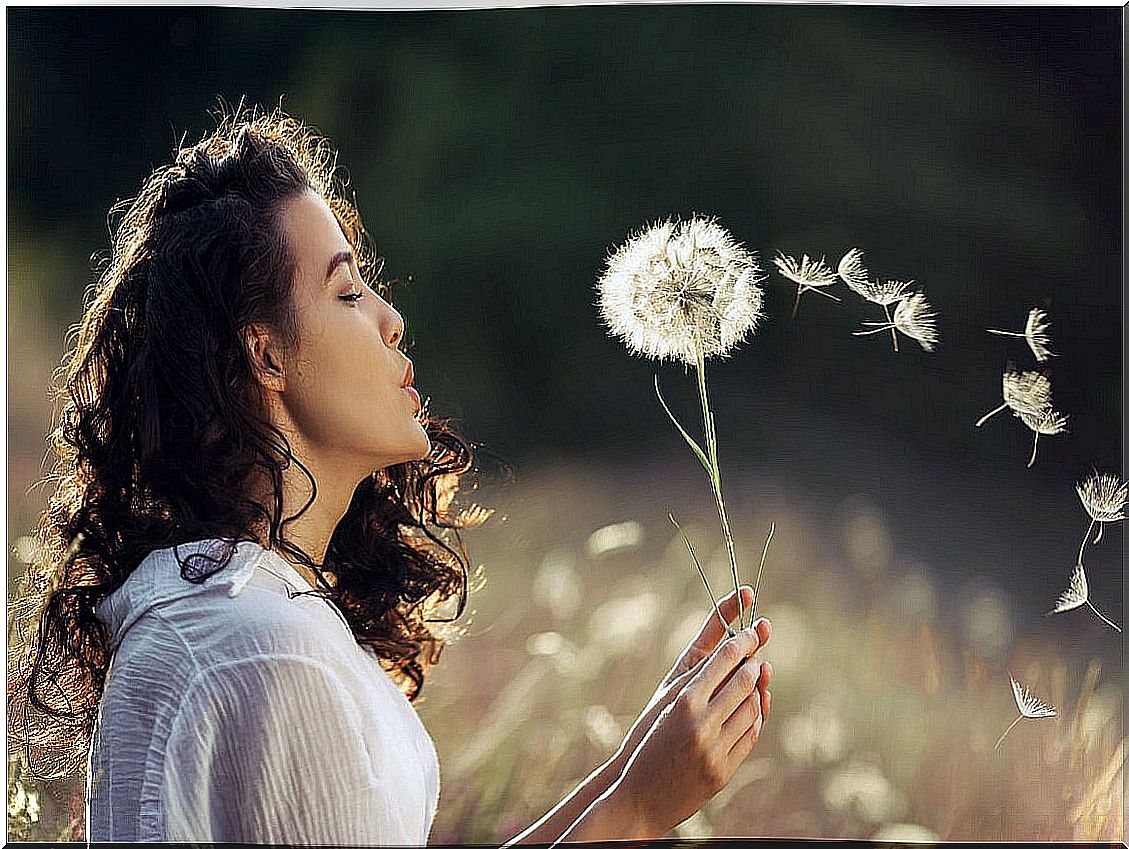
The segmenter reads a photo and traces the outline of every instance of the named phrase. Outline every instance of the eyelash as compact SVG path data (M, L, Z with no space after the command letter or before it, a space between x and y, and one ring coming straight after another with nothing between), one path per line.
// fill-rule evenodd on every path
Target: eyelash
M339 296L339 299L352 302L358 300L363 297L364 293L363 291Z

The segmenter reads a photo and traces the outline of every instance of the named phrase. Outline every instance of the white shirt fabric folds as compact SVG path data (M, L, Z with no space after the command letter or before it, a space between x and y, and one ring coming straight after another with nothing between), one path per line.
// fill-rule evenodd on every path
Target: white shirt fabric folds
M231 543L223 540L204 540L152 552L97 611L109 628L115 648L90 748L86 800L88 841L320 844L367 846L423 846L427 841L439 796L439 767L434 745L410 702L379 664L374 652L358 644L339 610L329 599L292 594L312 588L283 558L251 541L239 541L229 563L200 585L181 579L179 562L199 553L221 561ZM190 559L202 572L215 568L206 562Z

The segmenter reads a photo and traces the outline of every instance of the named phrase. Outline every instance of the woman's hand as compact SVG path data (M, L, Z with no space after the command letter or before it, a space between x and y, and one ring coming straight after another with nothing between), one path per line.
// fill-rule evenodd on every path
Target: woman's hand
M762 664L754 656L768 636L768 620L758 620L755 626L725 640L712 655L707 655L679 674L677 664L663 694L667 702L628 759L622 773L610 791L630 800L635 812L635 818L647 835L661 835L697 811L723 788L756 744L771 702L765 686L771 673L769 663ZM683 655L686 662L691 664L695 645L706 645L710 639L704 630Z
M678 695L702 662L713 653L726 633L715 611L710 611L696 634L682 651L669 672L662 680L646 706L629 730L613 759L623 766L653 725L659 714ZM766 719L770 710L771 695L767 689L771 679L771 664L767 662L765 672L758 683L762 713ZM736 593L731 592L719 602L718 607L726 622L734 623L739 613ZM771 635L771 626L766 618L755 622L762 648ZM747 609L752 605L753 588L744 584L741 588L743 606Z

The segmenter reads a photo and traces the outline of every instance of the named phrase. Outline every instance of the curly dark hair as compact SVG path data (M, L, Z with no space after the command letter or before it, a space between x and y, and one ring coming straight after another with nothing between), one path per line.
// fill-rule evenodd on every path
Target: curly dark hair
M293 462L311 481L316 484L281 432L268 422L263 394L241 334L253 322L276 329L288 346L297 343L296 317L290 300L294 262L281 228L280 209L287 200L311 188L328 203L372 288L387 297L391 284L376 279L383 265L338 172L335 153L327 138L281 110L226 106L221 99L216 129L194 145L178 147L173 162L152 171L137 197L114 205L110 218L124 210L96 283L87 290L76 342L55 374L51 394L64 408L50 438L57 467L45 480L58 483L35 532L39 552L12 613L9 640L9 734L34 776L56 778L82 771L110 660L109 635L95 611L152 550L210 537L231 540L230 553L218 560L195 554L180 562L181 578L198 583L226 566L239 539L282 550L316 574L320 593L341 607L358 643L373 647L382 664L413 701L454 628L431 628L428 623L451 623L463 613L468 585L466 554L458 529L482 523L490 511L451 509L460 476L474 468L472 448L445 419L419 414L433 446L427 457L376 470L358 485L320 564L285 538L282 511L282 470ZM253 476L274 485L271 511L250 497ZM457 610L447 618L428 615L457 595Z

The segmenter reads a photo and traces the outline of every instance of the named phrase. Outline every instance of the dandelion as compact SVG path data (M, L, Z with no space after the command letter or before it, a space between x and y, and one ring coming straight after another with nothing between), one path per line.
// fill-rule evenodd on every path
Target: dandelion
M782 275L797 284L797 294L792 313L793 319L796 314L800 298L804 291L811 290L840 303L840 298L821 290L822 288L836 283L836 272L825 264L822 257L818 261L810 259L805 253L800 262L780 252L773 262Z
M1008 368L1003 374L1002 382L1003 404L987 413L978 420L974 426L979 427L991 417L1009 407L1017 413L1021 410L1036 414L1045 409L1051 402L1051 384L1046 376L1036 371L1019 371Z
M623 339L631 352L659 360L670 359L697 366L699 357L726 356L762 319L762 273L754 255L734 240L727 231L710 219L696 217L684 222L661 222L634 236L610 256L598 284L601 314L611 333Z
M995 745L997 751L1006 735L1023 718L1034 719L1052 717L1056 715L1056 710L1033 696L1009 673L1012 689L1020 714L1003 733Z
M684 222L660 222L636 234L609 256L607 267L597 283L602 317L612 334L623 339L631 352L662 361L667 358L696 367L706 445L704 450L679 423L662 399L656 372L655 391L661 405L709 475L726 542L735 590L739 588L735 551L722 494L715 427L706 387L705 358L713 356L724 357L756 327L761 319L763 275L755 256L712 219L696 217ZM743 625L743 605L738 591L739 621Z
M1099 525L1099 531L1092 544L1098 544L1101 539L1105 523L1124 520L1126 503L1129 498L1129 484L1122 482L1115 474L1099 473L1095 471L1090 477L1075 486L1084 507L1092 520L1079 550L1078 564L1081 564L1083 550L1095 523Z
M1033 413L1025 410L1016 410L1014 414L1022 420L1034 433L1033 451L1026 468L1032 467L1035 461L1038 441L1040 435L1055 435L1066 432L1067 416L1055 410L1048 404L1041 411Z
M987 332L998 335L1019 337L1024 338L1038 361L1043 362L1056 355L1050 349L1049 323L1047 315L1044 311L1038 308L1032 308L1029 312L1024 332L988 329Z
M873 327L869 330L852 332L858 336L882 332L888 329L899 331L917 341L924 350L932 351L938 341L936 326L936 314L926 300L923 292L916 292L904 296L898 303L889 322L862 322Z
M1089 599L1089 588L1081 559L1079 559L1073 570L1068 588L1061 594L1050 614L1060 613L1086 605L1104 622L1120 633L1122 629L1096 609Z

